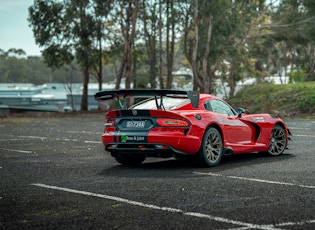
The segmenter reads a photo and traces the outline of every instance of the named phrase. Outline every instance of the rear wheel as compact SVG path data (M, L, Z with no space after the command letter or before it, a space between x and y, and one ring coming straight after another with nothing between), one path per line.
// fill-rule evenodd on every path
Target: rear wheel
M122 154L118 153L115 157L116 161L121 164L124 165L131 166L135 166L139 165L144 161L146 157L143 155L138 155Z
M221 160L223 153L223 141L220 133L216 128L210 127L205 133L203 138L201 147L199 151L195 156L198 163L205 166L210 166L210 167L218 165Z
M276 156L281 155L284 151L286 147L287 143L287 138L286 133L283 127L279 125L275 125L271 132L269 146L267 154L271 156Z

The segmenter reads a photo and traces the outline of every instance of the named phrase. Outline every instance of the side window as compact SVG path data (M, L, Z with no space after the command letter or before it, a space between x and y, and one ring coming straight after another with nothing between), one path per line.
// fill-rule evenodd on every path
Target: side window
M222 101L218 100L208 100L204 105L206 110L212 111L216 113L224 114L229 115L235 115L235 113L227 104Z
M211 106L210 101L208 101L204 103L204 107L206 110L213 111L212 107Z

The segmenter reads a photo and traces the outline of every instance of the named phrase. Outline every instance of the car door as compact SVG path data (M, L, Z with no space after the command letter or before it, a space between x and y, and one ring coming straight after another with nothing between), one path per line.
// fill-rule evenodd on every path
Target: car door
M213 99L214 100L210 100L205 103L205 107L206 109L218 114L218 122L222 124L224 127L223 131L225 135L224 135L226 144L227 143L234 144L251 144L252 130L250 126L240 118L238 117L236 113L229 105L222 101L221 100Z

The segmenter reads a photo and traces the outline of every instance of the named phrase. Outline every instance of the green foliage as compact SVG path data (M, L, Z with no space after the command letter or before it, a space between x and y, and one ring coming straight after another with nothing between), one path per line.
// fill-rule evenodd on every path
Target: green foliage
M44 48L43 55L49 67L58 68L73 61L75 56L78 62L82 64L89 60L92 47L92 40L96 30L96 23L89 4L90 1L81 0L79 1L69 0L62 2L55 0L35 0L33 5L29 9L29 17L28 19L33 30L36 42L39 46Z
M15 56L5 55L0 55L0 83L31 83L37 84L41 84L45 82L42 76L46 76L48 79L51 75L51 71L47 66L43 64L42 58L38 57L19 58ZM41 62L41 65L37 65Z
M301 83L282 85L275 85L268 83L261 83L256 85L250 86L246 86L239 92L233 97L228 100L230 104L236 107L242 107L247 109L251 113L273 113L282 117L292 117L290 118L299 117L311 117L315 115L315 82L308 82L306 83Z
M39 46L44 48L43 55L49 67L58 68L66 64L70 64L74 59L78 62L81 67L83 75L83 88L81 104L81 110L87 110L87 100L89 76L89 71L95 58L93 58L93 40L99 38L98 28L100 29L98 21L95 16L95 12L96 10L90 0L66 0L62 2L55 0L34 0L34 4L29 9L29 19L28 19L33 30L36 42Z
M210 1L198 0L198 8L197 23L199 31L196 65L198 82L200 90L205 80L209 80L211 90L215 91L215 82L221 82L229 84L232 93L238 81L248 77L256 77L258 82L262 77L280 73L285 67L294 66L297 68L289 74L291 82L298 82L315 80L315 24L315 2L306 0L300 1L287 0L271 1L264 0L254 1L208 0ZM55 72L62 66L78 61L80 67L76 67L76 71L88 67L96 77L100 62L103 64L104 81L114 80L121 66L127 64L123 54L125 45L134 42L124 38L124 34L128 34L127 19L127 7L136 1L98 0L34 0L33 4L29 9L29 21L37 44L43 48L43 56L48 66L55 68ZM192 67L192 59L196 36L193 20L194 1L189 0L171 1L154 1L139 1L139 14L137 20L136 39L133 50L132 76L136 87L145 87L150 82L155 82L160 69L166 77L167 66L174 66L173 71L177 70L184 62L187 67ZM71 75L65 70L65 78L58 78L43 66L27 63L30 61L21 50L11 50L12 55L0 60L0 81L14 82L14 81L38 83L57 78L61 82ZM170 42L165 43L169 32L169 39L172 35L171 27L167 31L168 25L175 23L175 55L167 57ZM264 97L256 100L274 101L274 95L270 92ZM210 22L212 16L212 31L210 41L207 36ZM82 74L75 73L76 81L82 81ZM205 51L209 44L210 50L208 55ZM163 45L159 44L160 32ZM47 76L45 81L41 75ZM206 73L202 72L205 65ZM6 53L0 50L0 55ZM174 6L170 12L170 5ZM204 64L203 58L207 58Z
M14 56L9 56L5 51L6 55L0 55L0 83L30 83L34 84L55 83L77 83L81 82L82 76L79 70L79 67L74 63L67 67L62 67L54 70L49 68L42 57L34 57L30 56L25 58L22 58Z
M290 72L289 74L288 72L289 79L289 83L299 82L303 82L305 80L304 78L306 74L306 71L304 69L300 68L299 68L295 70Z

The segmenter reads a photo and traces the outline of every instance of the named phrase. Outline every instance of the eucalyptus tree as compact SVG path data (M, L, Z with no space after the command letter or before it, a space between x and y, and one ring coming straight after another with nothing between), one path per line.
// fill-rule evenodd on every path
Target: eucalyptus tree
M155 88L157 81L160 88L172 88L172 76L174 69L176 46L177 41L179 41L184 28L182 22L189 6L189 1L185 0L156 0L150 1L142 0L140 5L139 18L139 36L137 37L138 41L144 40L147 48L147 53L149 60L149 80L151 88ZM157 75L159 79L156 79Z
M26 57L26 53L23 49L11 48L6 51L0 50L0 56L8 56L6 57L11 56L22 57Z
M92 71L96 76L99 86L99 90L102 90L103 76L103 66L104 66L107 54L106 51L106 47L108 47L110 42L109 41L110 37L109 36L110 31L109 28L112 23L112 19L110 15L114 2L114 0L93 0L92 2L93 6L93 10L95 19L96 38L94 41L94 48L92 57L95 59L92 62Z
M125 88L130 89L131 82L132 66L132 54L136 32L136 28L138 17L139 8L139 4L138 0L132 0L128 1L120 0L116 0L113 9L112 7L112 12L113 18L116 23L113 24L113 26L119 28L119 32L123 39L123 52L119 69L116 78L116 88L118 89L120 85L123 75L125 75Z
M305 27L308 33L309 43L305 48L306 59L306 63L307 73L306 79L314 81L315 79L315 30L314 26L315 22L315 2L313 1L305 1L306 13L306 20Z
M268 31L263 29L268 21L267 6L264 0L255 1L249 0L245 1L236 1L231 4L224 23L226 27L225 32L221 35L219 40L224 44L223 55L224 61L228 63L228 66L221 61L219 66L226 68L227 77L223 80L228 84L230 91L228 96L233 96L235 92L235 88L237 83L245 78L253 76L259 76L261 69L257 68L255 61L257 60L256 53L252 52L264 42L263 38ZM224 71L220 72L224 74Z
M296 52L294 64L298 67L305 69L306 73L305 80L315 80L315 30L314 26L315 22L315 2L309 0L293 1L291 0L287 2L291 7L291 9L295 12L295 16L296 20L292 22L291 31L293 30L296 32L292 34L292 40L296 46L295 52ZM290 15L287 15L287 18L290 19ZM302 55L303 59L300 58Z
M141 34L145 41L149 65L149 82L152 89L156 88L157 64L157 52L158 34L160 35L161 31L159 25L163 23L160 15L155 13L158 11L158 7L161 11L161 1L158 5L158 1L141 1L140 7L139 18L142 22L143 32ZM163 82L163 78L160 78L160 87L164 89Z
M26 59L24 58L18 58L14 55L9 55L9 53L7 52L3 52L0 56L0 82L3 83L28 83L28 76L29 70Z
M166 53L167 73L167 80L166 85L167 89L172 87L172 82L173 62L174 55L175 39L175 21L176 19L174 18L176 14L175 13L174 0L169 0L171 1L166 1L166 49Z
M213 93L214 91L215 71L219 61L219 57L223 58L223 52L226 48L223 43L224 39L231 33L226 19L230 8L230 1L226 0L218 1L213 0L209 1L194 0L191 4L185 18L185 27L183 39L183 48L186 58L191 64L194 76L194 90L199 90L204 92Z
M261 42L262 37L265 32L259 29L266 23L266 5L264 0L255 1L255 0L234 1L228 0L214 1L216 0L208 1L194 0L191 4L190 11L187 11L185 23L185 32L183 38L183 50L192 67L194 75L194 89L212 93L216 93L217 87L220 83L228 83L230 90L230 95L234 94L236 83L243 78L255 74L255 64L252 60L256 58L252 55L251 49Z
M34 0L34 4L29 9L29 17L28 19L33 31L36 43L43 48L42 54L49 67L57 68L70 63L75 59L80 64L83 76L83 90L81 104L81 110L87 110L88 106L87 99L88 91L89 73L92 60L93 40L96 36L95 31L97 31L94 13L93 6L89 0Z
M233 37L237 31L235 29L236 23L231 16L233 16L231 12L232 10L233 1L226 0L218 1L213 0L209 1L194 0L189 7L190 11L187 11L185 22L185 27L183 39L183 48L186 58L191 64L194 76L194 90L198 90L210 93L215 93L215 87L216 73L220 65L225 63L227 56L231 50L233 41Z
M287 67L291 67L291 72L294 69L303 71L301 72L306 72L305 80L315 80L314 67L315 69L315 31L314 27L315 19L315 2L307 0L294 1L292 0L281 0L277 6L273 9L274 13L272 16L272 25L271 27L272 33L271 37L274 43L274 47L277 51L270 54L270 58L277 61L273 62L277 68L277 72L281 72L280 67L283 69L287 69Z

